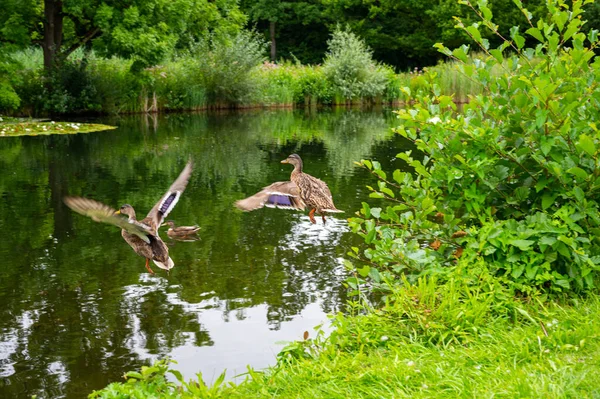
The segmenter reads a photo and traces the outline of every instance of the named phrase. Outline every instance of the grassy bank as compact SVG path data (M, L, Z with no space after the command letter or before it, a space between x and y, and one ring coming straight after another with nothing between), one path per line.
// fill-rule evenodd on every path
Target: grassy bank
M354 51L347 43L357 38L346 38L338 50L321 65L304 65L287 61L272 63L266 61L258 44L246 37L227 45L215 44L196 55L190 54L174 57L157 66L136 71L132 70L135 61L115 57L108 59L91 52L76 51L59 69L49 76L44 73L42 52L36 48L12 54L12 59L19 66L14 77L14 90L20 99L18 107L9 112L14 115L32 116L66 114L100 114L162 112L228 108L271 107L297 107L331 105L396 104L412 101L417 93L425 87L428 81L440 78L442 92L453 97L456 102L465 102L469 94L478 94L484 88L473 85L451 62L422 70L397 73L391 68L374 62L365 48Z
M337 318L338 328L321 353L311 359L292 362L265 374L257 374L251 381L225 391L225 397L345 398L458 397L528 397L532 398L567 397L595 397L600 394L600 345L598 339L600 305L597 299L589 299L574 305L514 304L514 310L503 317L492 313L480 323L469 323L472 306L458 306L455 323L443 315L445 298L436 306L423 289L417 288L398 294L400 301L385 307L376 313L354 318ZM451 336L460 331L461 340L437 341L429 331L438 329Z
M563 302L546 302L532 298L526 301L515 300L501 285L488 285L488 290L464 284L464 279L451 279L442 285L433 279L421 279L417 284L399 289L389 296L387 305L375 311L353 316L338 315L333 318L335 329L328 338L319 337L292 344L280 353L278 364L267 372L250 371L247 380L239 385L218 384L209 388L200 381L172 383L165 382L168 365L163 363L140 373L130 373L128 383L116 383L89 396L103 398L131 397L200 398L338 398L467 397L528 397L532 398L565 397L597 397L600 393L600 342L598 335L600 324L600 301L595 297L576 299Z

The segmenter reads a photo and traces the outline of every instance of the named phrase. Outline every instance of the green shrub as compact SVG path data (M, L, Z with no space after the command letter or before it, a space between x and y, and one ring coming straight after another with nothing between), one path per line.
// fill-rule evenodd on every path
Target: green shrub
M227 40L214 40L209 43L205 43L198 48L196 57L197 61L197 69L200 76L202 85L205 90L208 103L213 106L237 106L254 102L259 96L258 92L259 83L252 72L266 59L264 55L265 43L254 32L243 32Z
M20 98L15 91L12 85L7 81L0 80L0 112L16 110L20 105L21 101Z
M414 142L422 153L417 160L409 153L398 155L415 169L413 174L397 171L389 178L375 162L363 162L380 180L370 196L389 199L394 205L374 208L362 207L362 217L354 220L354 229L362 234L370 248L361 255L395 273L409 271L416 274L438 272L452 266L457 256L483 263L517 290L528 293L537 287L553 291L582 290L594 287L600 265L600 221L597 198L600 188L600 167L598 163L600 136L595 121L599 120L600 90L598 83L600 64L594 53L598 40L597 32L592 30L587 36L581 32L582 1L574 1L571 8L558 1L549 1L547 20L534 21L525 33L540 42L535 48L524 48L525 40L516 27L511 30L511 38L492 50L479 31L484 26L496 32L486 2L479 2L477 10L483 22L469 26L459 25L481 48L485 55L472 63L466 47L450 50L440 45L440 51L455 59L457 70L481 89L458 114L450 96L443 94L438 78L424 79L424 89L415 95L413 108L397 112L403 124L397 132ZM530 14L520 6L524 15Z
M18 76L16 72L18 68L18 64L9 57L7 57L4 50L0 48L0 112L10 111L18 109L21 103L21 99L13 87L19 82Z
M152 366L143 366L139 372L133 371L127 372L124 377L127 379L127 383L113 383L109 385L101 390L95 391L88 395L89 399L99 398L104 399L131 398L179 398L183 399L202 398L219 398L224 397L222 393L224 386L225 373L222 373L217 379L212 386L209 387L203 382L202 373L197 373L197 380L191 380L187 383L180 372L170 368L170 364L177 362L169 360L160 360L155 362ZM167 374L172 374L179 383L175 383L168 381Z
M132 74L131 67L133 61L115 57L107 59L92 56L88 68L97 90L102 112L109 113L119 113L140 112L143 110L140 101L142 89L142 81L138 74Z
M345 101L363 98L374 98L382 95L385 89L386 79L386 72L375 63L372 58L372 53L361 39L353 33L347 30L343 30L338 26L328 43L328 50L323 67L325 75L330 82L335 92Z
M260 82L260 87L258 91L260 95L259 103L266 105L293 105L297 96L298 87L297 76L297 70L294 66L289 64L279 65L265 61L257 70L257 78Z
M320 66L305 66L298 69L298 96L296 99L296 103L323 104L331 104L333 100L333 88L330 82L326 77L324 72L324 68Z

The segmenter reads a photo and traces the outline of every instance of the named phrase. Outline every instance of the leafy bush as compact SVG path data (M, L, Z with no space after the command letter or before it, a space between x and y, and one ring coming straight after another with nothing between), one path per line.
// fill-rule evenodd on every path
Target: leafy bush
M378 66L372 58L372 53L361 39L353 33L347 30L343 30L338 26L328 43L329 47L323 67L325 75L332 85L334 90L346 100L353 100L361 98L374 98L382 95L385 88L386 78L386 73L384 69Z
M96 398L108 399L125 398L214 398L224 397L221 395L225 373L221 374L211 387L206 386L203 381L201 373L197 373L198 381L185 382L182 375L179 371L170 368L170 363L177 363L169 360L159 360L149 367L144 365L139 372L132 371L125 374L126 383L113 383L101 390L93 392L87 397L91 399ZM177 380L179 384L167 381L167 373L172 374Z
M593 288L600 264L600 220L597 198L600 187L600 166L598 162L600 136L595 121L599 119L600 88L597 83L600 73L600 62L593 53L598 43L597 31L582 34L582 1L574 1L571 8L558 1L548 2L548 20L531 21L525 33L540 42L535 48L525 48L525 39L516 26L511 31L511 40L505 40L499 48L491 49L479 30L484 26L497 33L485 1L479 1L476 11L483 22L467 26L457 23L481 48L486 56L471 63L465 46L452 51L439 44L440 51L455 59L459 72L481 87L482 93L470 97L470 101L458 114L451 96L443 94L436 78L424 81L424 90L416 94L414 107L397 112L403 124L397 132L413 142L422 153L417 160L409 153L398 155L415 169L413 174L395 171L390 179L375 162L361 162L380 179L371 196L390 200L394 205L374 208L365 205L353 224L371 246L362 256L396 273L409 269L413 273L438 272L453 265L456 258L461 257L475 263L483 261L487 267L518 290L528 293L535 287L557 291ZM529 13L517 2L524 15Z
M19 97L10 83L6 80L0 80L0 112L4 111L8 111L15 110L19 107L21 102Z
M258 84L252 73L265 59L264 53L265 42L252 32L243 32L227 40L214 40L199 47L196 54L198 72L201 78L202 85L205 89L208 103L214 106L235 106L249 103L258 96L257 92Z
M18 83L18 78L16 74L17 64L11 58L7 57L4 50L0 48L0 112L16 110L20 106L21 100L14 88L14 85Z
M258 91L261 97L258 102L267 105L293 105L297 96L298 87L297 80L297 69L295 66L288 64L279 65L265 61L257 71L257 77L260 87Z

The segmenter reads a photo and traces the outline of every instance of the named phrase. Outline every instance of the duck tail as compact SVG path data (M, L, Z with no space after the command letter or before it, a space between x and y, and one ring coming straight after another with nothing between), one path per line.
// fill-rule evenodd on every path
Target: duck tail
M165 262L161 262L154 260L153 261L156 266L160 268L165 270L169 270L173 268L175 266L173 260L169 257L167 261Z
M343 210L335 209L322 209L322 211L330 213L344 213L344 211Z

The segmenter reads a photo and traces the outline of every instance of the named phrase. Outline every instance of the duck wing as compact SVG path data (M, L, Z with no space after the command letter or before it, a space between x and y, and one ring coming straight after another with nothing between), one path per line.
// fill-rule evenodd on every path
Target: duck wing
M261 208L265 206L275 208L301 210L305 210L305 205L300 196L300 192L297 185L289 180L285 182L277 182L265 187L259 192L247 198L240 200L235 203L236 207L244 211L250 211Z
M65 197L63 200L66 205L76 212L89 217L95 221L114 225L121 228L129 233L137 236L149 245L150 241L149 237L154 235L150 227L137 221L130 221L126 218L118 215L114 209L104 204L97 201L81 197Z
M177 203L180 197L187 185L192 172L193 166L191 159L186 165L178 177L163 196L150 211L144 221L148 221L148 224L152 226L155 233L158 228L163 222L166 216L170 213Z

